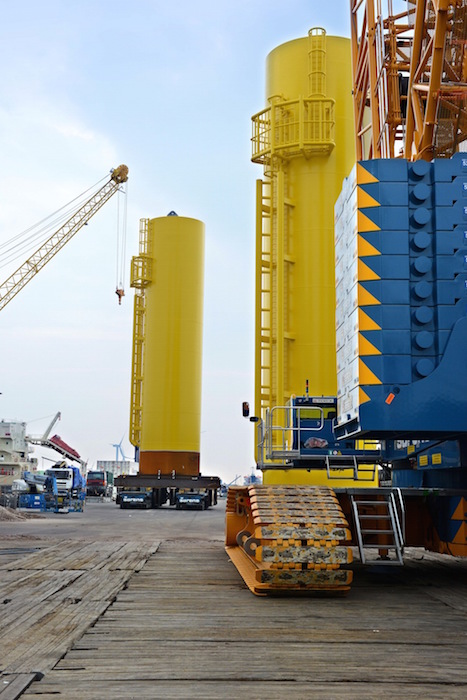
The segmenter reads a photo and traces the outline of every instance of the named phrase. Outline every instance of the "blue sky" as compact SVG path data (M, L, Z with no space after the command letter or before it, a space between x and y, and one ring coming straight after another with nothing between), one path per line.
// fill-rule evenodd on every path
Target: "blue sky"
M115 296L117 201L115 196L0 314L1 346L0 418L26 421L29 434L41 434L57 410L63 416L55 431L93 465L97 459L113 459L122 436L125 455L133 454L128 439L133 297L129 284L129 261L138 251L139 218L163 216L173 209L180 215L202 219L206 226L206 247L201 468L204 474L216 474L227 481L250 473L254 465L252 425L241 417L241 401L253 401L255 180L263 174L250 160L250 117L264 107L265 60L269 51L283 42L306 35L310 27L323 26L330 35L349 36L349 0L324 3L316 0L224 1L179 2L103 0L23 0L3 4L0 31L0 133L1 171L0 244L57 210L121 163L129 165L126 297L120 307ZM53 452L36 449L36 456L54 457ZM0 269L1 282L13 270Z

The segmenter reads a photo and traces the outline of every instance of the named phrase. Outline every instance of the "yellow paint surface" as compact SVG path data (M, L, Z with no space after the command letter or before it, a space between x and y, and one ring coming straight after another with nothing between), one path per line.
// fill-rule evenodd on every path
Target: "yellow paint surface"
M188 451L199 452L200 440L204 262L204 224L198 220L175 216L168 216L149 220L149 252L153 260L152 281L145 290L146 304L143 373L141 451Z

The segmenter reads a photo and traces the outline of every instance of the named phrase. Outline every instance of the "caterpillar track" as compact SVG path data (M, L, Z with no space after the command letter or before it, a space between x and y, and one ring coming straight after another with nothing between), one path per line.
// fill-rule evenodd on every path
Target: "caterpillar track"
M349 591L352 580L352 571L340 567L352 563L352 551L348 544L351 539L350 528L333 490L327 487L301 486L261 486L229 487L226 508L226 551L250 590L257 595L304 592L337 594L344 594Z

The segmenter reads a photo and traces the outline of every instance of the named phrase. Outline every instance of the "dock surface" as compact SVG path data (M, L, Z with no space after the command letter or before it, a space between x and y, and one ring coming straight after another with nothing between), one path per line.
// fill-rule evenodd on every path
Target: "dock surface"
M256 597L250 593L224 551L224 502L217 506L205 512L176 511L167 508L151 511L121 511L112 503L87 504L84 514L48 514L42 518L0 523L0 700L37 697L41 700L218 699L244 699L331 700L405 698L441 699L467 697L467 560L409 549L404 567L354 564L354 585L345 598L301 597Z

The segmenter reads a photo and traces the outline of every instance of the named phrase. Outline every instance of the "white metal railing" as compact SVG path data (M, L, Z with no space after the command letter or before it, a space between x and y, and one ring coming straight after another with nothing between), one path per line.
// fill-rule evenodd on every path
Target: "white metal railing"
M324 409L319 406L293 406L289 404L285 406L276 406L271 409L266 409L264 421L260 420L257 425L257 453L263 466L270 463L285 464L289 460L300 455L301 432L320 431L324 428ZM301 411L310 411L310 408L317 413L316 426L301 427Z
M352 472L344 477L358 481L374 481L379 455L374 455L378 448L366 446L355 450L355 454L324 454L321 448L327 447L328 443L318 444L321 436L317 435L315 444L306 445L308 440L315 441L309 434L315 432L319 434L325 426L325 410L331 408L331 405L323 406L317 404L295 405L289 404L266 409L264 419L257 422L256 434L257 444L256 454L259 469L290 467L290 462L297 459L322 461L330 478L343 478L343 470ZM317 447L319 451L314 454L308 448ZM401 510L400 497L397 506ZM301 451L304 445L307 453ZM308 421L303 426L303 419Z

